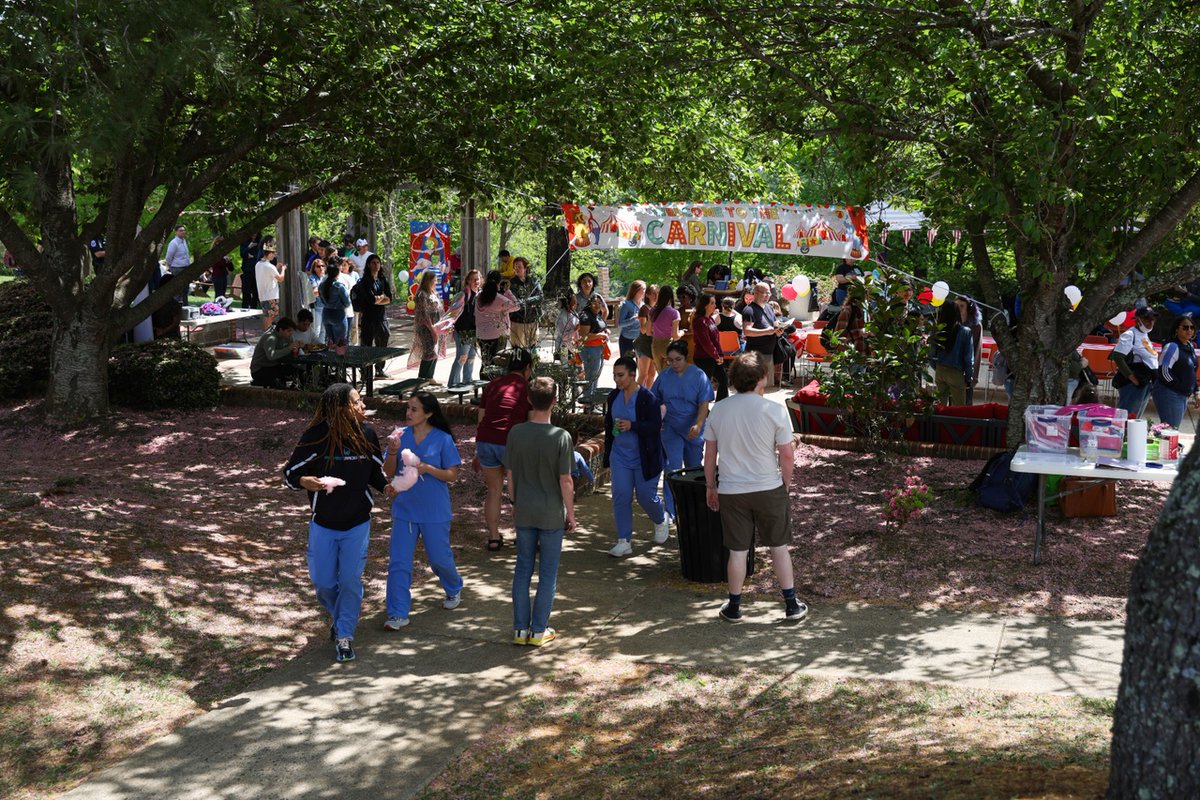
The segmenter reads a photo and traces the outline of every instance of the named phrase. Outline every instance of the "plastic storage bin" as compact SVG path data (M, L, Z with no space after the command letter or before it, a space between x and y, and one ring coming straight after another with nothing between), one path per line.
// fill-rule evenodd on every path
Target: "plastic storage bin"
M1072 418L1070 414L1060 415L1061 407L1056 405L1033 405L1025 409L1025 427L1028 450L1032 452L1051 453L1065 453L1069 446Z
M1105 416L1098 416L1088 412L1082 412L1078 415L1081 456L1086 459L1094 460L1100 457L1120 457L1123 448L1128 414L1124 409L1116 409L1107 412Z

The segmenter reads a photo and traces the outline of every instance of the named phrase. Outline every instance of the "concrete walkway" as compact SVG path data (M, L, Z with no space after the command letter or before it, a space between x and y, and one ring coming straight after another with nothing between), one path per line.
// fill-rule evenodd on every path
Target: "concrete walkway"
M403 798L415 796L496 719L496 713L571 659L582 657L702 666L740 665L866 678L918 680L1011 691L1114 697L1119 679L1124 624L812 603L810 618L799 625L783 621L781 600L748 600L743 624L733 627L715 616L724 593L721 585L676 589L666 579L679 573L675 536L662 546L650 545L650 522L638 514L634 557L618 562L605 554L614 539L610 500L597 494L579 503L580 532L569 538L563 556L553 623L562 638L543 650L511 646L511 545L498 556L471 550L458 557L466 583L463 605L450 613L440 608L441 592L435 581L425 582L415 596L411 625L395 635L381 631L382 615L364 616L357 639L358 659L350 664L334 664L330 647L323 646L283 666L258 685L64 796L68 798Z

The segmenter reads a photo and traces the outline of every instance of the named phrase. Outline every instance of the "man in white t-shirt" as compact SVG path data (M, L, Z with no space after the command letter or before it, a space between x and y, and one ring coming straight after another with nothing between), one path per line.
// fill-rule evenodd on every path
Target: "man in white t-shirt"
M276 249L275 244L267 244L263 246L261 260L256 263L255 270L256 285L258 289L263 329L267 330L279 315L280 307L280 284L284 279L287 264L281 263L277 266L268 260L275 255Z
M359 279L363 276L367 259L373 253L368 249L369 245L368 240L359 238L355 243L356 252L347 256L348 260L353 264L353 270Z
M297 314L291 341L303 347L321 344L323 340L321 333L314 326L314 315L309 309L301 309Z
M735 358L729 369L730 385L737 393L715 404L706 420L704 464L707 506L720 513L724 544L730 550L727 568L729 599L720 607L719 616L730 623L742 621L740 603L750 549L756 532L759 543L769 546L774 570L785 601L785 618L799 621L808 615L807 606L796 598L790 550L791 533L788 492L794 465L793 437L785 406L767 400L763 395L769 375L768 363L756 352L747 352ZM716 477L720 463L720 482Z
M1130 418L1143 416L1150 396L1151 387L1159 367L1158 355L1150 336L1158 316L1157 310L1150 306L1142 306L1135 311L1135 325L1122 333L1110 356L1119 373L1118 379L1113 379L1118 393L1117 408L1126 410Z

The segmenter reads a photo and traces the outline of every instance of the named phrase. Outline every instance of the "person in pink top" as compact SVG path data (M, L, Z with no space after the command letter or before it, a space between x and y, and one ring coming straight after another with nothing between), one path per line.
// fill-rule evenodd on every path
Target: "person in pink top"
M492 364L495 355L501 346L501 339L507 337L510 329L509 315L521 306L509 290L499 271L492 271L488 275L483 288L478 295L475 312L476 318L476 335L481 356L481 370Z
M717 311L716 297L709 294L703 294L698 301L693 320L693 333L695 348L693 360L695 365L705 372L716 388L716 400L720 401L728 396L728 379L723 363L723 355L715 316Z
M652 338L652 352L656 370L660 373L665 369L667 345L672 341L679 338L680 313L674 306L674 291L668 284L660 287L658 297L650 314Z

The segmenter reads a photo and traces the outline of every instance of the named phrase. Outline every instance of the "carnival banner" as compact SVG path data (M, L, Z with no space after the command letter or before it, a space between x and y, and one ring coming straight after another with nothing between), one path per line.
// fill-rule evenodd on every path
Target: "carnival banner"
M607 249L636 248L751 252L862 259L869 255L865 214L861 207L789 203L755 203L715 203L628 204L617 206L562 204L571 249Z
M410 221L409 294L410 302L418 286L422 273L428 269L435 269L440 274L437 285L439 294L445 302L449 292L448 256L451 251L450 236L450 226L448 222L434 222Z

